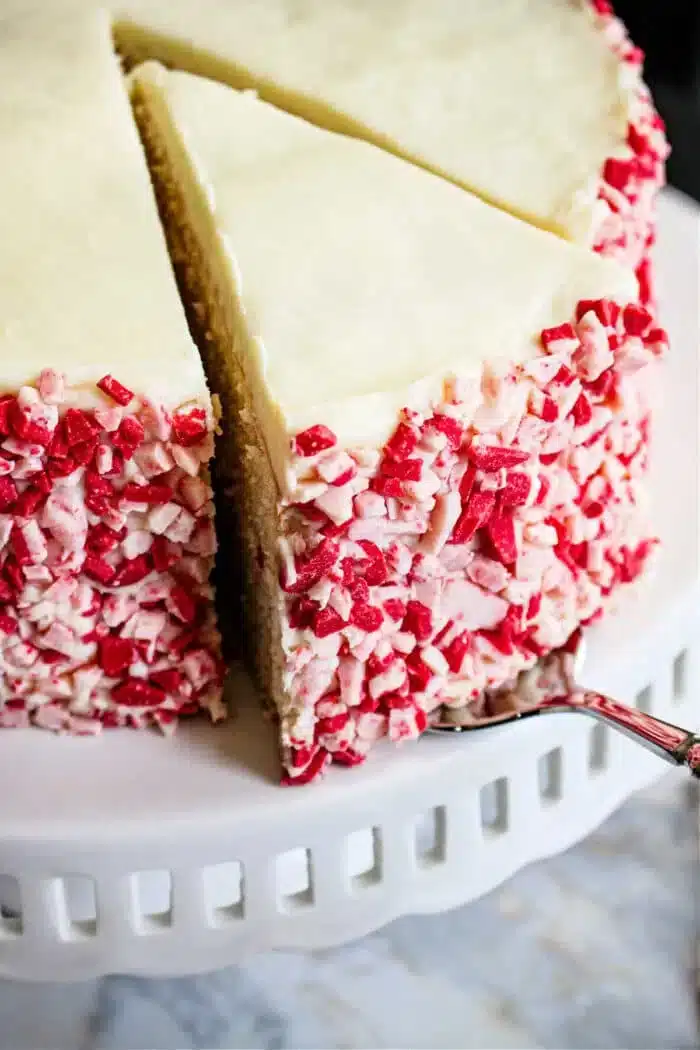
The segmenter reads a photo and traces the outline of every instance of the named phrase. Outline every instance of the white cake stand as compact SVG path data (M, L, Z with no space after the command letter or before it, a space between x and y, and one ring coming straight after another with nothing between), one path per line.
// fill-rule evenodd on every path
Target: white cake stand
M177 975L218 968L262 949L327 947L361 935L403 914L448 909L483 894L530 861L565 848L591 831L627 796L663 772L663 763L619 735L576 714L534 720L461 739L432 737L402 748L382 748L363 768L333 771L324 784L306 789L280 789L273 733L262 721L243 674L233 684L243 700L240 716L225 728L187 724L172 741L151 733L111 732L98 739L57 738L34 730L0 733L0 975L27 980L74 980L111 972ZM665 544L655 576L625 595L618 611L591 639L586 683L689 726L700 723L700 579L698 549L698 212L680 196L669 193L663 202L660 253L662 303L672 339L665 405L658 428L654 499Z

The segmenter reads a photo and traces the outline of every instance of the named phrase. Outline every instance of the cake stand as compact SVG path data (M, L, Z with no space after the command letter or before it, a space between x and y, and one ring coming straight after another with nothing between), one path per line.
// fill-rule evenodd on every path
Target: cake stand
M308 949L334 945L372 931L399 915L446 910L483 894L529 862L565 848L588 833L630 794L658 776L665 768L659 760L606 727L572 714L523 722L463 738L428 737L400 748L380 747L363 768L333 770L323 784L303 789L280 789L274 734L262 720L245 675L236 673L232 685L240 706L237 718L224 727L188 723L170 740L151 733L110 732L97 739L61 738L33 730L0 733L0 975L26 980L76 980L107 973L178 975L213 969L269 948ZM659 257L662 306L673 350L665 370L665 400L658 417L653 486L658 525L665 542L654 574L623 596L615 613L591 637L584 682L690 728L700 724L700 579L698 551L698 211L678 194L668 193L662 202Z

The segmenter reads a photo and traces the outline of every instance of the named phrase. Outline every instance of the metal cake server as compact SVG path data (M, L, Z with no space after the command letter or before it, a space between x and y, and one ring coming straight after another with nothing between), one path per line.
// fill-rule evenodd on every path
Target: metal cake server
M473 717L468 721L451 721L445 711L426 728L428 733L469 733L541 715L575 711L588 715L614 728L673 765L686 766L694 777L700 777L700 735L665 721L596 692L577 688L574 677L582 665L584 656L584 643L580 641L574 653L555 656L558 663L559 688L543 690L540 696L516 697L514 692L506 693L490 698L486 715Z

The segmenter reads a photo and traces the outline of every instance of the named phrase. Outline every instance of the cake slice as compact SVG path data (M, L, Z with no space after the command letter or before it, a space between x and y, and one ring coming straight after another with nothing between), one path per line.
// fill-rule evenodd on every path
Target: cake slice
M0 129L3 143L0 276L0 727L36 725L79 733L96 732L102 725L172 726L178 714L204 709L221 716L221 669L209 578L215 546L207 465L213 450L214 414L198 351L190 339L168 257L144 157L112 44L107 15L66 9L58 17L20 12L3 23Z
M499 206L578 243L594 247L638 269L643 302L650 297L648 251L655 227L654 196L663 179L666 145L662 125L641 78L642 53L631 44L607 0L403 0L362 3L352 0L241 0L202 0L195 6L169 0L123 0L115 29L119 49L132 61L149 57L241 87L255 87L261 96L324 127L367 139L446 177Z
M481 703L599 614L615 586L638 575L652 546L643 510L648 411L641 380L665 339L637 302L635 276L615 263L527 225L449 183L367 144L319 129L258 99L210 81L148 63L133 73L132 95L184 295L198 307L204 359L224 407L223 473L242 508L250 634L260 683L279 711L285 777L296 784L312 780L332 761L354 765L386 733L393 741L418 736L437 707L477 711Z

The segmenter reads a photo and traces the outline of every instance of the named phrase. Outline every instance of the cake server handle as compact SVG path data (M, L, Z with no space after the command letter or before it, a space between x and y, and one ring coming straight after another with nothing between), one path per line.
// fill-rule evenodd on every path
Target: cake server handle
M643 745L658 756L675 765L686 765L694 777L700 777L700 735L694 733L593 691L576 690L569 695L542 700L536 704L533 712L578 711L610 725Z

